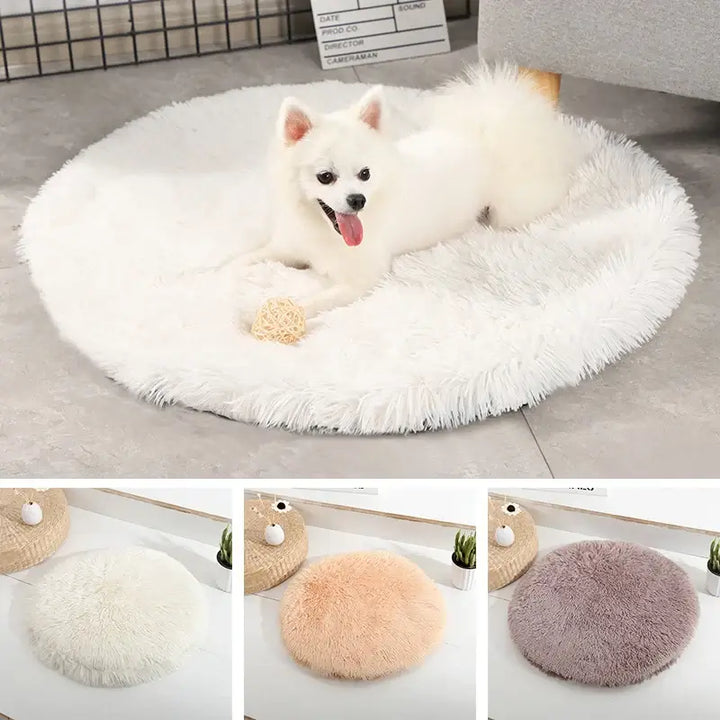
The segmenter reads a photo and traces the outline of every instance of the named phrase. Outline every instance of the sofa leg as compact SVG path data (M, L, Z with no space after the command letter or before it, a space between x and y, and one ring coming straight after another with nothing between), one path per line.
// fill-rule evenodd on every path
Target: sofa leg
M531 78L542 93L557 106L560 90L561 74L536 70L528 68L521 68L521 72L525 74Z

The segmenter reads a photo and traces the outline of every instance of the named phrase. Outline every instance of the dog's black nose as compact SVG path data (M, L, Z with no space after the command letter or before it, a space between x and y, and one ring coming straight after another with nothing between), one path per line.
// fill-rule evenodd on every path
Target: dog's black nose
M353 211L357 212L363 209L366 203L366 197L362 194L349 194L346 199L348 205Z

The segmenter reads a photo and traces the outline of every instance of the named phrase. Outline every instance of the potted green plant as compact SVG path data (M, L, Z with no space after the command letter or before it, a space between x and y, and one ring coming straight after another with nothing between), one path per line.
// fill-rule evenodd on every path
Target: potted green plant
M473 587L476 565L476 535L474 531L466 535L459 530L455 537L454 550L452 554L452 581L454 586L461 590L469 590Z
M217 578L218 587L225 592L231 592L232 588L232 526L228 524L222 533L219 550L217 554L217 561L220 567Z
M707 564L706 587L708 593L716 597L720 597L720 538L716 538L711 542L709 558Z

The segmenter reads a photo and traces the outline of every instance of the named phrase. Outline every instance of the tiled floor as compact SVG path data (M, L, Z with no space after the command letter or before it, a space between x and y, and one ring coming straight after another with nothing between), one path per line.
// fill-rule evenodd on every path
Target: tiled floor
M248 426L180 408L158 409L134 400L58 338L14 253L18 226L28 201L44 180L66 160L119 125L164 104L244 85L313 81L326 78L418 86L431 86L476 59L474 40L476 19L451 24L452 54L329 72L320 71L315 46L306 44L17 83L0 86L0 342L4 348L0 368L0 475L17 476L346 476L483 476L488 477L719 476L720 468L720 104L566 78L561 98L564 109L631 135L682 179L698 210L704 240L699 272L682 306L645 347L576 388L560 391L537 407L454 431L403 437L358 438L301 436Z

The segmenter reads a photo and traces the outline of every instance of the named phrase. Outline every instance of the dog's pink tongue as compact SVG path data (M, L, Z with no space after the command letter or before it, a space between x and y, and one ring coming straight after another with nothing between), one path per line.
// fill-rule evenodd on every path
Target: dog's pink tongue
M360 244L363 238L363 227L359 217L355 214L342 214L336 212L336 220L342 236L348 246L356 246Z

